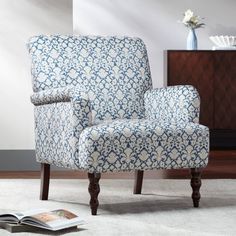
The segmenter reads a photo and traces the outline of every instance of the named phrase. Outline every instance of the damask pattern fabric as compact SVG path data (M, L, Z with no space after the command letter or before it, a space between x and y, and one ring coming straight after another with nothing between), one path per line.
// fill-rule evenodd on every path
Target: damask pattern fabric
M45 90L35 93L31 96L31 102L35 105L40 105L53 103L58 102L66 102L70 101L73 94L72 94L75 88L70 86L66 86L66 87Z
M88 95L84 92L81 91L80 88L79 88L75 86L67 86L65 87L45 90L35 93L31 96L31 102L35 105L40 105L53 103L58 102L68 102L77 97L78 98L84 99L88 101L89 101Z
M85 170L89 172L126 171L137 169L141 170L171 168L184 168L205 167L208 161L209 143L209 131L207 127L198 124L200 101L196 89L191 86L177 86L151 90L151 81L146 50L142 41L136 38L122 37L90 37L61 36L38 36L31 39L28 46L32 59L32 68L33 86L35 93L31 96L31 100L35 107L36 157L38 162L47 163L68 168Z
M80 37L59 35L49 36L42 35L31 38L28 46L30 54L32 58L32 68L33 88L34 92L55 88L58 88L70 85L79 87L83 91L87 93L91 102L93 112L92 115L94 123L98 123L103 120L113 119L134 118L144 118L144 104L143 97L145 92L152 87L148 59L144 43L139 38L121 37L104 37L82 36Z
M183 86L170 86L166 88L154 89L149 91L145 93L145 106L146 116L149 119L164 120L169 123L173 122L175 123L179 122L183 122L187 123L190 122L199 123L200 102L200 98L198 92L193 86L189 85Z
M139 169L140 170L182 168L205 167L208 161L209 140L209 132L207 127L193 123L167 123L156 120L150 120L145 119L141 120L126 120L114 121L109 123L101 124L87 128L81 133L79 143L79 154L75 164L80 168L85 169L92 173L97 172L115 171Z
M66 103L58 103L40 106L35 106L36 132L36 153L37 161L73 169L82 169L90 172L125 171L136 169L146 170L151 169L205 167L208 161L209 141L209 131L207 127L191 122L166 123L162 121L146 119L106 121L98 125L89 126L89 114L81 126L82 118L80 115L85 115L87 110L82 110L83 106L73 107L72 103L68 102Z
M35 133L36 155L36 160L41 163L46 163L53 164L60 167L71 168L76 168L74 164L75 162L76 155L78 144L80 134L84 127L80 125L81 126L75 127L76 123L74 123L72 117L74 117L75 113L73 109L72 103L69 102L65 103L58 103L50 104L46 105L36 106L34 110L35 116Z
M77 166L75 166L75 160L78 155L78 144L81 132L87 127L91 125L91 110L90 106L89 101L77 95L77 96L72 97L70 102L64 102L35 106L34 112L35 118L35 132L36 154L36 159L38 162L47 163L53 164L57 166L75 169L77 169Z

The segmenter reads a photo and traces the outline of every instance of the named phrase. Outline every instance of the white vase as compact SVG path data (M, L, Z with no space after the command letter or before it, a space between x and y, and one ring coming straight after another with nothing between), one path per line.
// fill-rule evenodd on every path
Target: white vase
M195 33L195 29L190 29L187 37L187 50L197 50L197 38Z

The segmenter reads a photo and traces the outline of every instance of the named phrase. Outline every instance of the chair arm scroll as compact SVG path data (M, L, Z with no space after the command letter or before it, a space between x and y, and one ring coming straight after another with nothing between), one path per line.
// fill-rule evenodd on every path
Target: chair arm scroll
M200 98L198 92L193 86L189 85L181 85L179 86L169 86L169 87L150 90L146 92L144 97L145 103L145 113L147 118L152 119L159 119L157 120L170 123L177 122L183 122L187 123L190 122L199 123L200 102Z
M68 111L71 115L71 121L76 130L80 132L85 128L91 125L91 105L88 97L86 93L81 91L79 88L75 87L68 86L66 87L58 88L47 90L42 91L35 93L31 96L31 101L35 106L36 111L43 111L43 106L50 106L49 110L52 115L55 112L59 109L63 112L61 107L62 103L68 103L69 109Z

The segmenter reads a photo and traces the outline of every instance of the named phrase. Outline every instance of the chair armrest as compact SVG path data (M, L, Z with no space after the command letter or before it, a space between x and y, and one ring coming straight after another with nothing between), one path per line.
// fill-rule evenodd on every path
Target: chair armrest
M198 92L193 86L189 85L182 85L178 86L171 86L164 88L150 90L146 92L144 97L145 103L145 113L147 118L152 119L158 119L159 121L170 122L190 122L199 123L200 102L200 98Z
M74 127L81 132L85 128L91 124L92 115L91 112L91 107L89 99L86 93L82 91L75 87L68 86L66 87L58 88L47 90L42 91L35 93L31 96L31 101L35 106L36 110L43 111L39 107L43 107L43 105L50 106L50 108L45 108L52 113L56 111L56 110L61 109L58 103L68 103L71 110L71 121Z
M58 88L45 90L38 92L34 93L31 97L31 101L34 105L38 106L39 105L43 105L52 103L63 102L70 102L76 92L78 95L78 89L76 89L76 87L67 86L65 87Z

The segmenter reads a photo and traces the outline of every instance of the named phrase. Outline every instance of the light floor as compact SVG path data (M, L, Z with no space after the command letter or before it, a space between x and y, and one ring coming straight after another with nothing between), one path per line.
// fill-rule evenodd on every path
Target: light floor
M38 200L39 190L39 180L22 179L12 180L0 179L0 213L18 210L19 211L34 208L44 208L53 209L64 208L78 213L86 222L78 231L66 230L60 233L54 233L53 235L70 235L88 236L92 235L101 236L113 235L117 236L124 235L130 235L135 236L139 235L190 236L217 236L219 235L232 236L236 235L236 180L203 180L201 206L199 209L192 208L191 189L188 180L144 180L143 191L142 195L132 195L133 180L100 180L101 191L99 197L100 202L99 215L95 216L90 216L90 210L88 205L89 197L87 190L88 184L88 180L52 180L51 184L49 200L45 201ZM52 235L42 231L39 233L22 233L13 235ZM0 229L0 235L12 235L12 234Z

